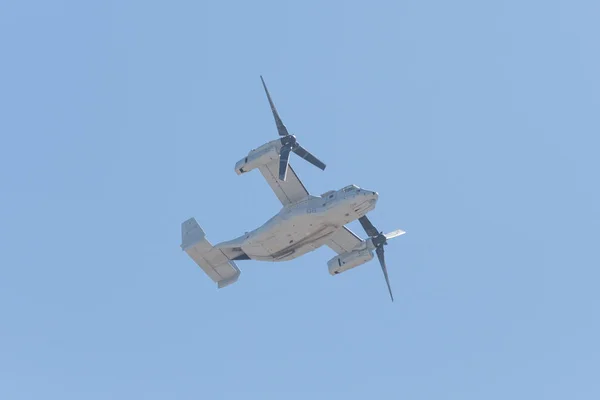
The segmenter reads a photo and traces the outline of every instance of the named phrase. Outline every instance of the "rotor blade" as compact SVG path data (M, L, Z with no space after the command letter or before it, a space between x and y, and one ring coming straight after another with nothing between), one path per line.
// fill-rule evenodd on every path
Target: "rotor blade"
M285 181L286 177L288 164L289 160L290 151L290 147L286 146L283 146L280 151L279 173L279 178L281 181Z
M379 233L367 217L365 214L364 216L359 218L359 221L365 231L370 237L374 237L378 235Z
M391 232L384 235L386 239L390 239L401 235L405 234L406 232L402 230L397 230L392 232Z
M278 131L278 132L280 136L284 136L289 135L287 129L279 116L275 106L272 100L269 92L262 76L260 76L264 89L268 98L269 103L273 114Z
M292 149L293 152L304 159L322 170L326 169L326 165L321 161L301 146L300 144L296 143L296 144Z
M392 302L394 301L392 292L386 267L384 255L384 250L383 246L379 246L381 247L377 247L376 252L377 255L385 278L388 289Z

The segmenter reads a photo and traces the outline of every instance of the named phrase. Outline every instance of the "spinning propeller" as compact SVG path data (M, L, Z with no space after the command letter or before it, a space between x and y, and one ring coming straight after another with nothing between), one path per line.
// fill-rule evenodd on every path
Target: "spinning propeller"
M293 152L310 163L323 170L325 169L326 165L299 144L295 136L290 134L279 116L275 106L272 100L263 78L261 75L261 80L271 108L279 134L282 138L280 139L282 146L280 152L279 179L285 181L286 177L289 160L290 152Z
M374 247L382 269L392 301L393 301L393 296L388 275L384 255L384 245L387 245L387 240L401 235L405 233L403 230L397 230L384 235L383 232L379 232L365 215L365 216L359 218L359 221L365 231L370 238L370 240Z

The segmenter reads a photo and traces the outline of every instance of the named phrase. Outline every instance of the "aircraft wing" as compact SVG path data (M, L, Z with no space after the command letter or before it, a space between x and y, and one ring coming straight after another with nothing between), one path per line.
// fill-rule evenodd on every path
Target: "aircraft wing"
M344 226L334 233L326 244L330 248L337 253L340 254L351 251L359 244L362 243L362 239L361 239L355 234L351 230Z
M284 206L295 202L309 196L308 192L292 168L291 164L288 164L288 170L286 180L282 181L278 179L279 173L279 160L274 160L259 167L260 171L273 191Z

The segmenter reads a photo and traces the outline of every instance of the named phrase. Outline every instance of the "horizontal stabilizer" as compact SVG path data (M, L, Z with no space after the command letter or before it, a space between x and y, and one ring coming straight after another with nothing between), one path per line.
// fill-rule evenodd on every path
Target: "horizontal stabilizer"
M225 254L219 249L213 247L205 237L205 233L193 217L182 223L182 242L181 247L212 280L218 284L218 288L222 288L236 282L241 272L233 261L229 260Z

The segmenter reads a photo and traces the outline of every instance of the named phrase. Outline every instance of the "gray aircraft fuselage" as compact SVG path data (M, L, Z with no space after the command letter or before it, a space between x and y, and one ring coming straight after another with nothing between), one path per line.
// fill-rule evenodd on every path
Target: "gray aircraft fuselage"
M279 212L260 227L233 240L217 244L215 248L239 248L250 259L265 261L285 261L293 259L318 248L326 243L331 235L346 224L356 220L375 208L378 198L378 193L351 185L337 191L330 191L319 197L310 195L304 199L292 204L284 206Z

